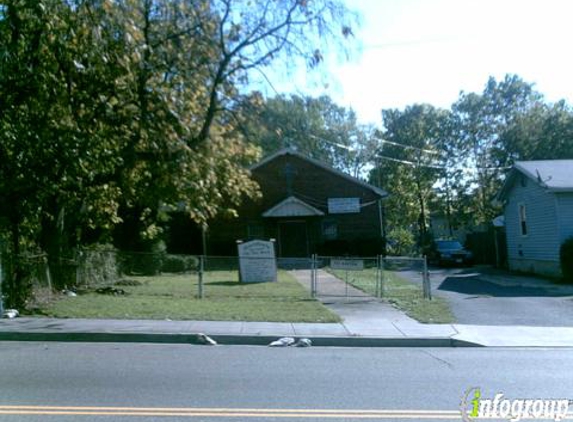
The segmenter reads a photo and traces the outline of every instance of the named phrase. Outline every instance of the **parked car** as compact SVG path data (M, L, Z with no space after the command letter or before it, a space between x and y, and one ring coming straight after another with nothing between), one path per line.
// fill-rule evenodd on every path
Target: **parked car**
M430 263L434 263L440 265L472 265L473 261L473 254L462 246L463 245L458 241L454 240L436 240L433 245L428 255Z

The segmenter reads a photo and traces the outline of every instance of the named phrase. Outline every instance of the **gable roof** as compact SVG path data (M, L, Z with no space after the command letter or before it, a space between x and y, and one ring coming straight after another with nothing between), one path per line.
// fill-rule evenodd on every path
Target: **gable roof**
M383 189L374 186L368 183L364 182L345 173L335 169L324 163L315 159L309 157L289 148L284 148L266 157L262 160L249 168L252 170L259 168L280 157L290 155L306 161L331 173L369 190L383 198L388 196L388 192Z
M290 196L263 213L263 217L287 217L316 216L324 216L323 212L316 208L293 196Z
M522 174L550 192L573 192L573 160L539 160L535 161L516 161L505 182L498 196L498 200L504 200L509 192L518 174Z

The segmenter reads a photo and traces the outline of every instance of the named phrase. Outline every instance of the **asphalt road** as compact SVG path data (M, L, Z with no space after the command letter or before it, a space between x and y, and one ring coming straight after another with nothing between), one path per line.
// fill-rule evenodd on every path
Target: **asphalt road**
M400 348L287 348L140 344L30 343L0 342L0 421L67 421L248 420L331 420L379 419L399 421L410 420L460 420L460 399L470 387L481 387L482 397L492 397L500 391L508 398L556 399L573 398L573 354L571 349Z
M573 285L559 285L545 279L516 275L477 266L468 268L430 268L430 276L433 293L448 300L457 323L464 324L489 325L561 326L573 326ZM420 274L413 271L403 271L402 275L414 282L420 283Z

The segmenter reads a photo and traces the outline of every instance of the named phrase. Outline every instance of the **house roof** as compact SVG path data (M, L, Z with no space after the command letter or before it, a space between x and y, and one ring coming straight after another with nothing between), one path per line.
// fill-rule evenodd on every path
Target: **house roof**
M498 196L498 200L504 200L512 186L518 174L523 174L544 188L551 192L573 192L573 160L539 160L535 161L516 161L505 182Z
M351 182L361 186L371 191L381 197L387 197L389 193L382 189L374 186L351 176L345 173L335 169L324 163L315 159L309 157L294 150L289 148L284 148L266 157L261 161L250 167L250 169L255 170L280 157L290 155L306 161L327 171L337 176L345 179Z
M323 212L316 208L293 196L290 196L263 213L263 217L285 217L318 216L324 216Z

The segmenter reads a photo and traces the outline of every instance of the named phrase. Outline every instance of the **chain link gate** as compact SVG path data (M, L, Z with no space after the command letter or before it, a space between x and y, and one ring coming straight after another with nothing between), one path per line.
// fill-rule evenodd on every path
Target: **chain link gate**
M409 295L413 293L424 299L431 299L431 290L430 281L426 258L400 257L332 257L313 255L311 261L311 289L312 297L356 299L360 298L363 301L384 298L399 298L403 295Z
M362 301L372 300L381 297L382 291L380 265L380 257L333 257L313 255L312 260L311 283L312 297L333 298L358 299Z
M384 297L395 299L399 299L403 297L412 297L412 295L431 300L432 295L429 275L426 257L404 257L400 256L396 257L391 257L387 256L380 259L382 279L382 292Z

